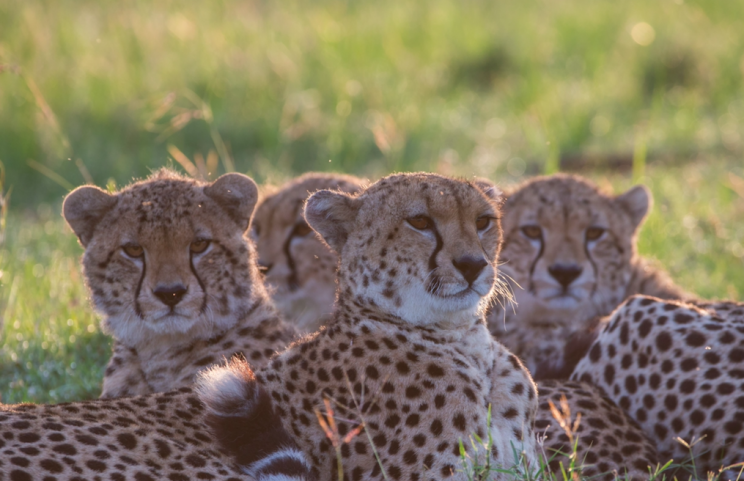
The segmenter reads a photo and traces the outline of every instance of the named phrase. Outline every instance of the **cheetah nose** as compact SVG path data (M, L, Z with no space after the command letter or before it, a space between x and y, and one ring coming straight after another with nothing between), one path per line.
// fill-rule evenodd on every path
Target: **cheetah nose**
M176 306L187 292L187 288L180 284L169 286L158 286L153 292L163 303L170 307Z
M259 271L264 275L268 274L272 267L273 267L273 263L267 263L263 262L259 259L257 263Z
M572 264L562 264L556 263L549 267L548 271L552 277L556 279L565 289L582 273L582 267Z
M487 261L481 257L480 258L469 256L464 256L458 259L453 260L453 264L469 284L472 284L477 278L482 271L484 267L488 265Z

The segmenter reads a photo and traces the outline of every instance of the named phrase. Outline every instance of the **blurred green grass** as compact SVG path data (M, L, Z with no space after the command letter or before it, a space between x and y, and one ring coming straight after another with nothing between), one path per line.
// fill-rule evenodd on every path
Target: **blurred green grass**
M228 0L209 2L100 2L89 0L1 2L0 9L0 103L0 158L6 165L18 205L58 199L65 191L29 165L30 160L61 175L71 185L82 183L81 164L99 185L112 178L120 184L166 162L166 143L174 143L189 157L213 147L209 130L197 118L164 139L160 134L169 121L186 122L194 109L186 94L191 91L210 106L215 129L221 133L238 169L262 180L275 174L334 169L372 175L394 170L443 169L486 175L517 175L558 159L594 164L613 159L626 163L640 144L649 151L649 159L685 159L714 154L740 158L744 149L744 43L741 39L744 3L709 0L673 0L616 2L531 0L516 2L433 0L354 2L335 0L270 2ZM156 123L152 116L169 101L174 104Z
M6 169L6 188L13 187L4 244L0 244L0 393L4 402L71 400L97 396L109 346L89 305L78 265L81 250L59 216L59 203L68 188L88 181L119 186L168 162L170 143L193 160L214 150L221 161L215 175L233 166L261 181L277 181L308 170L336 170L374 177L395 170L433 170L441 173L488 176L503 186L532 174L572 168L618 190L643 180L656 196L656 206L639 239L642 253L657 258L680 284L704 297L740 298L743 291L744 191L744 43L740 32L744 14L744 3L703 0L600 2L586 0L497 2L483 0L263 2L259 1L169 2L22 1L0 0L0 158Z

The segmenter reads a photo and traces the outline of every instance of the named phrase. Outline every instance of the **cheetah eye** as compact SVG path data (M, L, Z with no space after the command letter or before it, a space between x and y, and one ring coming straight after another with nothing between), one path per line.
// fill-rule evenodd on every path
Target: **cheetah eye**
M210 244L210 240L201 239L194 241L190 244L190 251L193 253L198 254L203 252L207 249Z
M260 228L258 224L254 223L252 227L251 232L252 236L256 239L260 236Z
M296 224L292 233L292 236L303 237L307 235L312 232L312 228L305 222L303 221Z
M476 221L476 227L478 231L482 231L487 229L491 224L492 218L489 216L484 215L484 216L479 217Z
M142 246L135 244L127 244L121 247L125 254L133 258L138 258L142 256L144 252L144 250Z
M591 241L599 239L604 233L606 229L599 227L590 227L586 230L585 237L587 241Z
M426 230L432 227L433 221L429 217L422 215L412 217L406 220L413 227L418 230Z
M528 238L537 240L542 238L542 231L540 227L536 225L528 225L521 228L522 233Z

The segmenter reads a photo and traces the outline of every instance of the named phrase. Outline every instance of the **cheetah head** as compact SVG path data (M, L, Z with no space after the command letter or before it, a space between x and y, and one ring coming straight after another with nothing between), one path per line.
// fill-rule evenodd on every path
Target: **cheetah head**
M163 169L149 178L111 194L92 186L79 187L66 197L63 207L63 215L85 248L83 262L86 279L95 306L104 316L104 326L124 343L137 344L158 335L207 335L233 324L246 313L262 289L251 244L244 236L257 200L257 187L251 179L241 174L226 174L210 184L195 181Z
M339 192L319 191L308 199L305 210L306 220L340 256L339 279L339 304L346 302L367 306L395 316L414 325L459 325L477 318L490 300L496 279L496 264L501 238L499 219L500 192L488 181L465 182L433 174L394 174L379 181L357 196Z
M266 285L283 316L305 331L315 331L330 314L335 300L337 257L307 224L303 214L304 204L310 194L321 189L328 189L351 193L361 190L363 180L354 177L338 174L311 173L302 176L290 182L277 191L263 198L256 209L251 232L257 248L259 266L264 271Z
M591 183L577 176L557 175L531 180L516 190L505 203L503 219L504 239L502 272L513 279L520 287L513 288L519 308L517 314L520 319L542 319L559 322L570 322L578 317L585 319L608 312L623 299L631 274L631 262L637 255L636 241L639 228L646 216L651 202L650 192L643 186L637 186L618 196L604 195Z

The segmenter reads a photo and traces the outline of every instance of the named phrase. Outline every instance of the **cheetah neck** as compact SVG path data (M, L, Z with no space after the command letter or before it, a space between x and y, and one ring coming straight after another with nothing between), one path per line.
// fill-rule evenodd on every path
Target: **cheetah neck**
M333 321L355 326L363 321L371 321L386 325L392 325L409 332L417 332L428 338L437 338L440 343L460 343L464 341L475 333L487 332L485 317L481 315L475 315L464 318L435 322L425 325L415 324L383 310L376 306L355 301L349 303L340 295L333 316Z
M420 328L424 330L443 332L451 331L456 332L469 329L478 324L486 324L484 310L480 308L476 309L453 312L429 312L427 316L423 318L419 316L413 319L403 317L397 313L390 312L376 303L373 299L351 295L346 291L339 288L335 309L330 318L335 319L349 319L369 317L374 320L379 319L383 322L400 325L409 328Z

